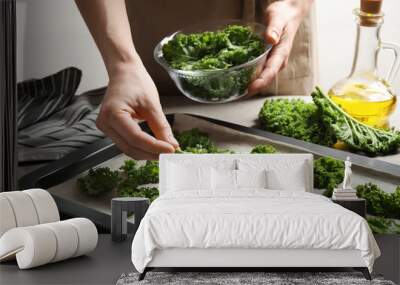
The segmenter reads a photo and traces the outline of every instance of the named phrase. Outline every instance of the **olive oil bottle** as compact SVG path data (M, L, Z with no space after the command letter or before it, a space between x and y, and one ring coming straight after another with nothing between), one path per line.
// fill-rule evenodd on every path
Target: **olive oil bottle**
M396 105L396 97L389 83L393 80L400 66L400 46L390 43L385 43L380 40L380 31L383 21L383 14L381 11L382 0L361 0L361 8L354 11L357 23L357 35L355 52L353 64L351 72L349 76L339 81L330 89L328 94L332 100L342 107L349 114L356 119L368 125L379 128L389 128L388 120L390 115L394 110ZM389 74L386 79L380 76L377 71L377 62L378 54L381 49L389 49L394 51L395 59Z

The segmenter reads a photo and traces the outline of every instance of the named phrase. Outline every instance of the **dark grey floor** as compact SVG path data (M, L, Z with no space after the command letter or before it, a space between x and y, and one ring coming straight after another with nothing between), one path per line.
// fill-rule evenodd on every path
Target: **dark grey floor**
M31 285L40 284L115 284L122 273L135 271L130 258L130 251L132 238L120 243L115 243L111 241L111 236L103 234L99 236L99 241L96 250L87 256L83 256L68 260L42 266L37 268L26 270L19 270L16 262L1 263L0 268L0 285L27 284Z
M0 263L0 285L29 284L29 285L44 284L115 284L122 273L133 272L134 268L131 262L130 253L132 237L123 242L117 243L111 241L111 235L107 234L99 234L99 242L96 250L88 255L32 269L26 270L19 270L16 262ZM385 279L392 280L397 284L399 281L399 274L400 236L392 236L378 235L376 237L383 256L377 260L374 272L379 273L384 275ZM343 271L333 268L325 271ZM305 271L318 271L318 269L308 269Z

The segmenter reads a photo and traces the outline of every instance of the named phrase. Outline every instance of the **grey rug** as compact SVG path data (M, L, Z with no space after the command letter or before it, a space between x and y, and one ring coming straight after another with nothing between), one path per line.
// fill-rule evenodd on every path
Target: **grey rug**
M199 284L228 285L266 284L267 285L294 285L302 284L347 285L369 284L378 285L396 285L393 282L385 280L380 276L374 276L372 281L365 280L361 273L355 272L320 272L316 273L310 272L245 272L180 272L148 272L144 280L138 282L138 273L133 273L123 274L117 282L117 285L134 285L138 284L143 285L150 284L165 285L163 284L174 285Z

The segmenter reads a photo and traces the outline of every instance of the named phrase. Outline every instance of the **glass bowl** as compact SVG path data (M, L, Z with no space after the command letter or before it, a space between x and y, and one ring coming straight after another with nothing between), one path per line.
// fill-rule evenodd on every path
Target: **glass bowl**
M259 74L262 70L268 53L272 47L269 43L265 42L265 51L257 57L245 63L225 69L213 70L180 70L171 68L163 56L162 49L163 45L172 39L178 34L182 33L186 34L220 30L229 25L241 25L250 27L251 30L262 39L266 27L258 23L250 23L237 20L225 20L204 24L200 24L189 27L176 32L171 35L166 37L155 47L154 54L155 60L165 69L180 91L187 97L195 101L203 103L223 103L236 100L246 95L248 91L247 87Z

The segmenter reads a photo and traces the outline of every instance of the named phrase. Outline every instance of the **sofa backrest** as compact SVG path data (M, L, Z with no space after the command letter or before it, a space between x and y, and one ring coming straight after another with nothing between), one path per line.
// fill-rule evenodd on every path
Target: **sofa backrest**
M298 189L309 192L313 191L313 156L310 154L161 154L159 162L160 171L159 176L159 190L161 195L167 192L173 176L178 177L170 171L176 171L174 165L182 166L186 169L208 166L219 169L234 170L238 170L265 169L275 171L282 174L274 178L285 180L294 169L301 169L301 179L291 182L296 184Z

